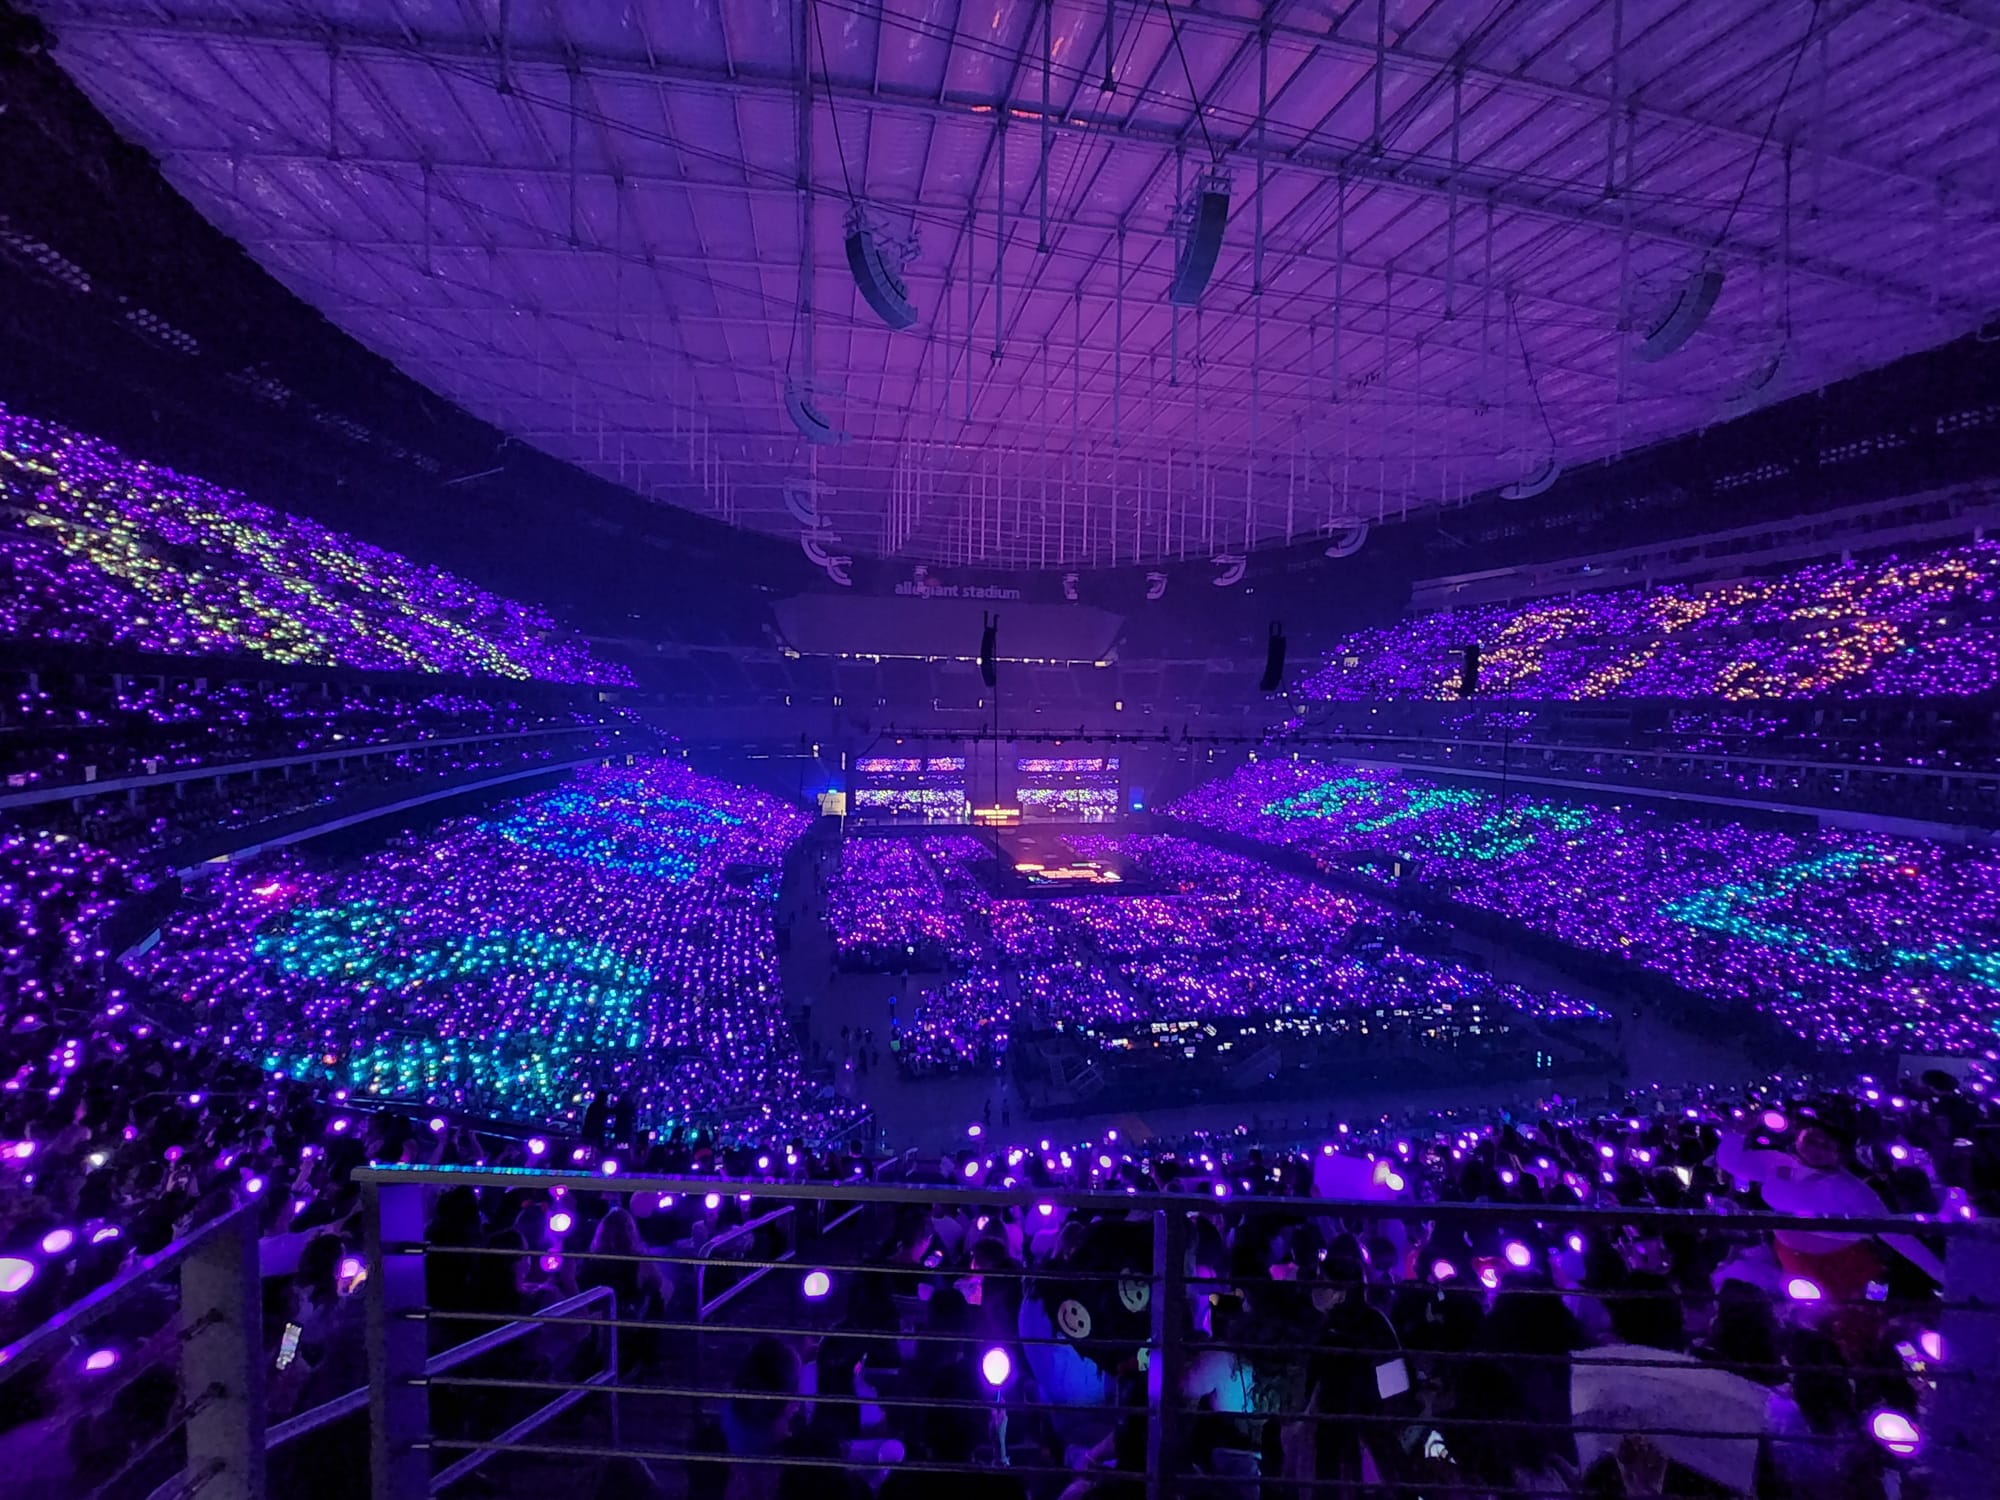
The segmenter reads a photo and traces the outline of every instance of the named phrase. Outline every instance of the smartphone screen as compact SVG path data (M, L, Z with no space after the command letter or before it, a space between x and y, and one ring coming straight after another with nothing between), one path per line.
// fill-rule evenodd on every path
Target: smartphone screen
M286 1370L296 1357L302 1333L302 1326L295 1323L286 1323L276 1361L276 1368L281 1371Z
M1406 1362L1401 1357L1378 1364L1376 1371L1378 1398L1385 1400L1407 1393L1410 1385Z

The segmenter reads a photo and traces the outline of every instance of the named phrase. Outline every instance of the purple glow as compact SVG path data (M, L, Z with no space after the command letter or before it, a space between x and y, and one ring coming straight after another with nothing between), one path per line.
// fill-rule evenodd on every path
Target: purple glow
M55 552L16 539L0 544L0 566L11 582L0 604L0 635L38 634L175 655L256 654L281 662L629 685L629 672L596 660L579 639L564 636L541 610L485 593L467 581L300 518L268 509L231 490L138 459L81 433L0 409L0 495L11 505L30 504L51 523L88 544ZM150 565L134 570L123 560L144 553Z
M1920 1447L1921 1435L1914 1422L1905 1413L1885 1408L1872 1413L1869 1419L1870 1435L1889 1452L1905 1457L1914 1455Z
M981 1358L981 1374L988 1385L997 1390L1005 1386L1013 1374L1011 1358L1006 1349L996 1346L987 1350Z

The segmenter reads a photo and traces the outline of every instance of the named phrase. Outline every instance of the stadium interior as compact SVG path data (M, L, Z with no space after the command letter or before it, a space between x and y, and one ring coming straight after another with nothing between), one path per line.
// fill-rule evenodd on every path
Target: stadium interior
M468 0L0 0L0 1495L78 1500L1091 1500L1982 1499L2000 1465L2000 12L1990 0Z

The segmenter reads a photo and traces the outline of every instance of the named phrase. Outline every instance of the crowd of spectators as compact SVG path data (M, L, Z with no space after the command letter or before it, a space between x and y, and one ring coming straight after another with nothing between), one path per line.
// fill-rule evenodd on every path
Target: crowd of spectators
M217 835L320 809L363 806L398 789L413 790L443 780L477 780L480 774L532 769L607 745L605 734L582 727L573 735L438 748L381 755L253 779L241 776L170 783L79 801L50 801L17 810L15 819L23 825L65 833L133 860L155 865L210 857Z
M1708 586L1668 584L1429 614L1351 635L1334 646L1295 689L1301 700L1449 699L1458 696L1465 647L1479 647L1478 692L1485 697L1535 699L1669 698L1746 700L1845 697L1965 697L1991 692L2000 676L1995 615L2000 606L2000 543L1983 541L1910 557L1842 561Z
M1063 1208L1036 1195L1062 1188L1184 1194L1187 1298L1175 1308L1174 1455L1206 1474L1564 1493L1884 1497L1922 1454L1935 1380L1952 1372L1938 1298L1950 1223L2000 1211L1990 1057L1965 1073L1830 1087L1777 1084L1745 1094L1651 1091L1604 1107L1548 1099L1515 1115L1298 1122L1181 1141L1010 1139L979 1122L935 1164L905 1157L895 1175L935 1185L935 1201L867 1218L868 1236L771 1279L818 1330L751 1346L687 1464L695 1494L927 1493L917 1462L974 1464L973 1494L1123 1495L1144 1460L1147 1313L1126 1295L1152 1268L1151 1216ZM876 1175L871 1156L808 1144L839 1133L844 1107L811 1097L782 1027L771 971L772 868L802 823L779 804L662 761L603 773L335 869L282 861L224 874L132 979L109 967L93 934L134 877L112 853L45 831L0 841L0 1347L201 1222L247 1204L264 1239L267 1400L280 1418L361 1383L362 1219L352 1169L363 1162L459 1163L708 1177L708 1192L569 1193L537 1181L438 1194L430 1209L431 1305L496 1318L526 1315L584 1287L609 1286L623 1317L687 1319L692 1255L762 1211L757 1183ZM1112 970L1170 954L1164 974L1198 973L1206 953L1324 950L1368 904L1175 839L1083 840L1078 853L1126 861L1168 895L1063 899L1063 940L983 917L1011 972L1065 973L1050 953L1086 951ZM154 1381L117 1372L158 1365L169 1309L144 1303L0 1387L0 1449L23 1484L101 1477L170 1411ZM1926 1214L1906 1233L1566 1225L1565 1208ZM977 841L960 838L932 857L940 889L969 900ZM631 1381L684 1382L663 1339L627 1342ZM702 1455L851 1461L857 1473L706 1463ZM1090 1001L1071 974L1048 982L1051 1012ZM1618 1421L1666 1435L1618 1442L1588 1429ZM1730 1441L1673 1436L1688 1412ZM1305 1197L1351 1200L1341 1211L1284 1205ZM1470 1203L1504 1211L1474 1223L1450 1211ZM899 1400L963 1400L925 1414ZM519 1252L453 1260L452 1247ZM479 1329L439 1322L439 1342Z
M1157 1062L1179 1069L1197 1058L1231 1068L1277 1044L1292 1067L1321 1052L1346 1050L1497 1048L1521 1024L1592 1029L1604 1018L1582 1001L1503 983L1461 961L1407 950L1383 938L1393 914L1384 906L1176 837L1071 836L1075 856L1130 870L1139 878L1130 892L1052 897L997 894L992 844L964 833L914 838L849 838L827 889L827 909L838 952L893 968L939 968L908 1012L891 1015L890 1043L899 1066L913 1077L995 1064L1021 1030L1050 1030L1085 1039L1129 1065Z
M554 789L396 839L349 865L300 856L249 862L212 876L139 968L176 1003L176 1026L285 1074L428 1105L553 1125L581 1116L584 1094L608 1090L633 1100L643 1124L660 1127L694 1118L754 1133L838 1115L846 1107L806 1078L781 997L774 936L780 860L807 825L803 815L771 797L709 779L664 758L577 772Z
M8 791L82 784L242 762L399 743L596 725L606 716L565 703L526 701L505 691L480 693L355 682L266 682L49 673L26 677L12 694L0 695L0 787Z
M1305 854L1326 867L1423 889L1507 916L1542 934L1661 973L1695 996L1757 1008L1802 1038L1840 1050L1957 1052L1989 1043L2000 1008L2000 860L1975 847L1834 830L1803 832L1596 802L1560 803L1408 775L1287 759L1255 761L1184 796L1170 810L1174 816Z
M233 491L136 459L83 434L0 407L0 637L131 648L168 655L252 656L287 665L329 665L552 681L630 684L629 671L600 658L534 606L499 598L462 579L298 517L270 510Z
M1939 1382L1979 1375L1954 1364L1941 1294L1956 1224L2000 1210L1989 1058L1967 1073L1831 1086L1779 1080L1745 1091L1652 1090L1593 1107L1546 1099L1516 1115L1326 1121L1309 1135L1237 1132L1172 1141L1011 1139L973 1121L961 1150L895 1163L898 1184L934 1183L932 1200L879 1209L857 1236L823 1242L742 1320L799 1320L796 1336L743 1337L732 1370L702 1367L714 1421L697 1427L687 1468L691 1495L890 1496L944 1492L1079 1499L1143 1493L1150 1405L1167 1459L1240 1495L1274 1480L1375 1492L1888 1500L1923 1475ZM504 1227L558 1213L570 1228L555 1252L574 1260L601 1240L648 1245L662 1260L652 1295L677 1308L676 1257L765 1209L756 1180L837 1180L876 1168L851 1157L704 1155L668 1148L650 1159L674 1173L745 1179L743 1192L548 1195L531 1183L440 1202L432 1242L538 1245ZM1062 1191L1163 1195L1180 1238L1183 1292L1163 1318L1177 1352L1153 1396L1156 1196L1124 1211ZM1902 1221L1866 1229L1762 1227L1755 1213ZM1653 1208L1712 1215L1706 1221L1646 1220ZM904 1465L968 1465L948 1478Z

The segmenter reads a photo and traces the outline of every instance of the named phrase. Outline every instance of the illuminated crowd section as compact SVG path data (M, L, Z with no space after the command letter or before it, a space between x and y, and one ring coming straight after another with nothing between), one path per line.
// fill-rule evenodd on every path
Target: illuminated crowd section
M700 1121L744 1137L815 1131L839 1116L844 1107L809 1097L783 1007L775 955L774 911L781 856L807 825L803 815L764 795L716 782L667 759L580 773L551 791L399 839L345 870L284 858L219 873L141 967L156 988L180 1004L174 1025L274 1072L379 1096L551 1124L579 1117L587 1093L628 1098L643 1124Z
M177 655L253 655L276 663L419 671L613 685L632 681L624 667L600 660L538 608L489 594L469 582L298 517L271 510L236 492L139 460L91 437L0 408L0 637L128 647Z
M1305 700L1450 699L1458 696L1464 647L1479 645L1479 695L1528 699L1660 698L1799 699L1823 696L1969 696L1993 691L2000 679L2000 544L1987 541L1911 557L1832 563L1709 587L1668 584L1426 615L1345 637L1296 687Z
M1382 937L1391 915L1384 907L1178 837L1073 836L1075 854L1139 870L1156 894L1021 898L996 896L982 866L995 858L988 843L972 835L931 835L920 838L851 840L828 891L828 910L841 951L859 961L908 953L945 968L908 1015L897 1015L893 1038L899 1064L917 1073L995 1063L1021 1028L1085 1036L1110 1054L1233 1060L1272 1044L1352 1042L1374 1046L1449 1047L1473 1037L1496 1044L1524 1018L1556 1023L1597 1021L1598 1013L1582 1002L1506 984L1444 958L1409 951Z
M2000 1027L2000 856L1965 846L1832 830L1792 832L1610 805L1569 804L1446 784L1415 776L1285 760L1252 763L1183 797L1171 815L1302 852L1323 865L1394 880L1397 864L1426 889L1514 918L1537 931L1659 972L1694 994L1756 1007L1802 1038L1847 1050L1962 1052L1991 1046Z

